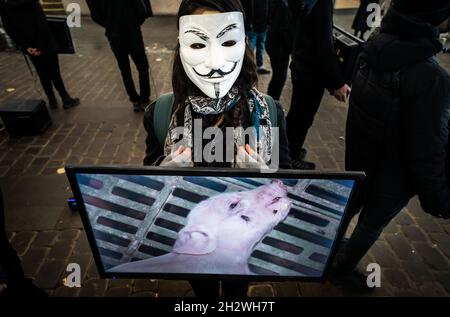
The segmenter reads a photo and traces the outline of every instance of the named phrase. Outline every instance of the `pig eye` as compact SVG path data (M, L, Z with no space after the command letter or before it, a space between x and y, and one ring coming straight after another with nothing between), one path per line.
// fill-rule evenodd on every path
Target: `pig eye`
M273 213L274 214L276 215L278 212L278 210L274 210Z
M237 201L236 203L232 203L230 206L230 209L235 209L238 205L239 204Z
M248 216L242 215L241 218L242 219L247 222L250 222L250 218Z

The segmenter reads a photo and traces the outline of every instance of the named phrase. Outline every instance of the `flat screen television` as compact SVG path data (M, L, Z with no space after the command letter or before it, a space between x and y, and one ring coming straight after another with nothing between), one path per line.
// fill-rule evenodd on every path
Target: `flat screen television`
M360 206L360 199L364 175L359 173L330 174L326 173L305 173L287 170L269 174L256 171L234 170L145 168L68 166L66 170L100 275L104 278L160 278L165 279L218 278L222 279L233 278L273 281L287 280L324 281L351 215L357 212Z

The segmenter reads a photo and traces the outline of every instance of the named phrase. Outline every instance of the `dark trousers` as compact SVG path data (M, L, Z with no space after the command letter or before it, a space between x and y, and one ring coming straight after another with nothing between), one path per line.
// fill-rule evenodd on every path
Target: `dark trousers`
M12 247L8 241L5 230L5 220L3 200L1 189L0 190L0 266L6 273L9 281L20 281L24 279L24 273L19 259L16 252Z
M130 34L130 38L110 38L109 41L121 72L122 77L126 90L131 102L140 102L145 103L149 102L151 94L149 72L149 65L141 32L140 31L135 34ZM135 64L139 74L140 93L138 94L133 80L129 58L130 56Z
M337 263L339 268L347 271L351 271L355 269L360 261L378 239L384 229L392 219L396 217L401 210L407 205L410 199L405 196L400 196L381 194L371 194L365 199L358 223L350 239L346 245L342 253L339 257Z
M311 127L322 100L325 89L321 82L311 77L303 76L292 73L293 92L290 111L286 119L287 125L286 129L289 142L291 157L296 160L299 157L307 135L308 131Z
M250 48L254 51L256 55L256 59L257 67L262 67L264 63L264 57L266 42L267 36L267 32L259 32L249 31L247 34Z
M290 56L290 52L281 45L276 45L275 42L273 46L272 44L267 50L270 60L273 73L272 74L272 78L269 84L268 91L268 95L276 100L280 100L283 88L287 79L288 71Z
M56 98L53 90L53 86L55 87L63 101L70 97L67 92L60 72L59 59L57 53L49 53L47 54L43 54L40 56L29 56L32 62L40 79L43 88L50 102L56 102Z
M196 296L200 298L215 299L219 297L220 287L220 280L190 280L189 282L191 285ZM247 298L247 293L249 285L249 282L236 280L228 280L226 281L222 281L222 289L225 297L230 298L243 299Z

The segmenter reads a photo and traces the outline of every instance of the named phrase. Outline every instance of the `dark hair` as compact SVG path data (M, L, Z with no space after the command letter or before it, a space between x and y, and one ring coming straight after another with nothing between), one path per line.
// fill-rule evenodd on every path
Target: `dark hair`
M257 83L256 65L252 51L247 44L245 55L241 72L235 84L238 88L241 100L233 109L230 113L224 114L222 125L236 127L245 125L245 119L250 116L245 114L246 110L248 112L245 101L249 92ZM175 111L177 115L177 122L182 124L185 106L185 102L189 96L203 94L188 77L184 70L180 56L180 46L178 42L175 52L172 79L172 84L175 100L174 99ZM178 14L178 28L180 17L193 14L198 9L205 8L221 12L241 12L245 15L241 2L238 0L183 0L180 6Z

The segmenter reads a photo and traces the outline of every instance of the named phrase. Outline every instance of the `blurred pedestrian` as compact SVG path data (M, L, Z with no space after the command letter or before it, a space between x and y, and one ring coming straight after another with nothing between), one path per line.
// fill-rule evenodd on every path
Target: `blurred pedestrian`
M31 60L34 65L48 99L50 108L54 109L57 108L58 103L52 87L56 88L62 100L64 109L68 109L77 106L80 102L78 98L72 98L67 91L61 76L59 62L57 54L59 47L51 32L40 4L38 0L0 0L0 13L5 30L17 45Z
M272 73L264 67L264 56L266 48L266 44L269 18L269 0L241 0L246 16L246 31L250 47L256 53L257 74L266 75Z
M90 9L92 19L97 23L105 28L107 37L118 64L126 91L133 106L134 111L143 111L150 103L151 90L150 86L149 65L141 30L141 25L145 22L146 18L152 16L151 7L148 1L136 0L86 0ZM136 66L139 74L139 80L140 90L138 94L133 78L130 63L130 56Z
M308 131L312 125L326 88L341 102L346 102L350 92L350 88L345 82L340 72L335 48L333 44L333 0L306 0L302 6L300 0L296 6L292 6L293 18L297 21L291 67L293 90L291 106L287 119L287 130L293 167L297 169L315 169L315 164L305 161L306 151L303 147Z
M294 22L292 18L292 13L289 6L289 2L296 0L270 0L269 5L270 17L268 34L267 37L266 50L269 56L273 73L268 88L268 94L276 100L280 100L283 88L287 79L290 57L292 52L295 28Z
M364 171L367 176L366 193L357 226L338 259L332 275L334 282L363 289L367 288L366 277L356 270L357 265L379 237L383 230L409 202L417 194L423 210L436 217L450 218L450 192L446 176L446 151L449 133L448 129L450 102L450 76L438 63L435 55L443 50L439 38L439 31L445 32L449 30L450 4L449 0L439 0L424 2L420 0L395 0L382 22L380 31L370 38L361 56L361 63L355 78L347 122L346 168L351 171Z
M359 8L355 16L352 26L352 28L354 31L355 36L356 36L364 40L364 36L366 32L370 30L372 28L369 26L368 17L374 12L369 10L369 5L374 4L379 4L379 0L361 0Z

